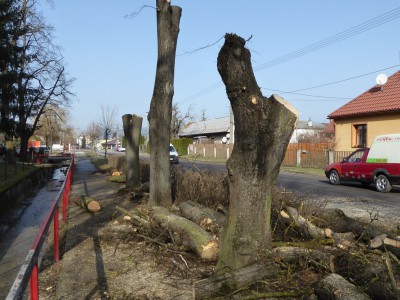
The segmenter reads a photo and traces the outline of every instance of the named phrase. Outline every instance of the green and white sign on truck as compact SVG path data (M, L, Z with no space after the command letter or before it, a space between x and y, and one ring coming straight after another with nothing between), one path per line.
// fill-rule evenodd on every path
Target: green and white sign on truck
M400 134L389 134L387 135L383 135L376 137L369 151L368 156L366 162L369 163L400 163Z

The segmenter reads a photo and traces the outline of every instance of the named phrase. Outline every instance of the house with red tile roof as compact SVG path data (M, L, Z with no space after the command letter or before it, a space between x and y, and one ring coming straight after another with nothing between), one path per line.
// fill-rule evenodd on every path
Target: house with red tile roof
M328 115L328 119L334 120L335 128L335 151L350 151L365 147L370 147L375 137L378 135L394 133L400 133L400 71L398 71L390 76L385 84L381 85L376 85Z

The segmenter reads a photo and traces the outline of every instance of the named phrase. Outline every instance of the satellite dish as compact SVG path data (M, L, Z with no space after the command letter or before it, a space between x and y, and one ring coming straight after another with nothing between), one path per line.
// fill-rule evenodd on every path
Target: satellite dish
M376 78L376 83L379 85L383 85L387 82L388 78L387 75L383 74L379 74Z

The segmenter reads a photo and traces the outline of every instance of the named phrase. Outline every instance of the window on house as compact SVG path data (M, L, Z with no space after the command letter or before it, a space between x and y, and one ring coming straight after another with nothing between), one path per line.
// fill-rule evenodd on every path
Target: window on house
M354 124L353 126L353 130L352 139L353 147L359 148L366 147L367 143L367 124Z

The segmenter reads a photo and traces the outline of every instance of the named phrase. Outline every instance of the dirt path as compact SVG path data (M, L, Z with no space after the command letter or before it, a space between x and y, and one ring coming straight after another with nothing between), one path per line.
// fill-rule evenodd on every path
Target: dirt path
M116 210L116 205L129 209L138 204L130 200L129 196L123 195L118 196L117 191L124 185L108 182L105 174L96 173L94 168L88 160L82 159L76 167L72 195L77 196L84 194L91 196L101 203L102 209L98 214L91 214L74 204L70 205L68 217L68 231L65 244L65 252L60 262L56 264L48 264L42 267L40 278L40 299L191 299L191 287L193 282L200 279L201 274L209 274L213 266L199 262L195 256L185 252L171 252L162 247L144 241L140 238L135 238L132 233L127 234L123 231L132 227L121 220L121 214ZM114 231L122 231L122 235L116 235Z

